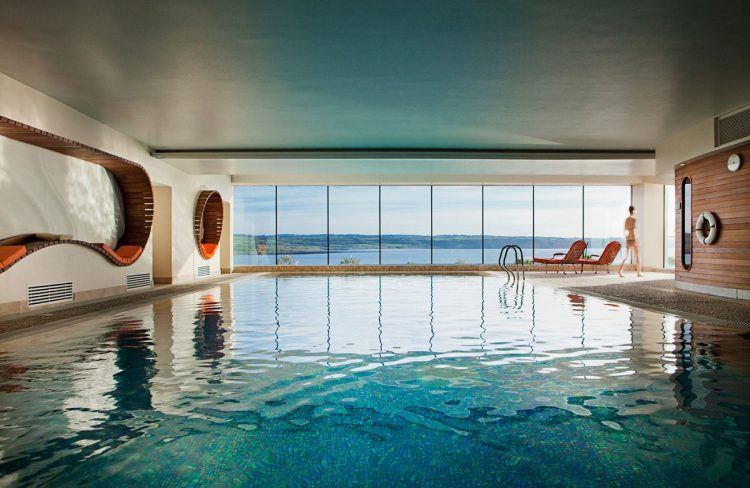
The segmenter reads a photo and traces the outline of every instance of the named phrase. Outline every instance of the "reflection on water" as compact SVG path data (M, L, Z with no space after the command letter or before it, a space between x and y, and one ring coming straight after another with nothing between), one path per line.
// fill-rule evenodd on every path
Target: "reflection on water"
M72 325L58 331L0 344L0 485L27 484L269 484L273 485L410 484L571 484L738 485L750 469L750 343L746 332L710 327L593 298L481 276L309 277L252 278Z
M226 331L222 326L222 321L221 304L211 294L202 296L198 311L196 312L195 343L195 356L199 359L219 359L223 357L224 341L223 335Z

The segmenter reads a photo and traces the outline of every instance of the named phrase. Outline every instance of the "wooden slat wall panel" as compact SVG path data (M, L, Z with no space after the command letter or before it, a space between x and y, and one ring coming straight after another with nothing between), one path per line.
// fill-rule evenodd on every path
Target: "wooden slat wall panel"
M675 222L676 228L676 279L682 282L731 288L750 290L750 143L743 146L695 161L677 169L675 181L677 209ZM701 245L693 234L693 265L689 271L682 267L681 243L682 225L682 180L688 176L692 182L692 212L693 224L701 212L710 211L716 215L720 228L717 240L711 246ZM742 155L743 164L739 171L732 173L726 167L727 159L732 152Z
M150 235L153 218L153 194L150 179L144 168L136 163L75 141L38 129L0 115L0 135L99 165L111 172L123 196L125 228L117 247L124 245L133 245L145 248ZM48 245L68 243L84 245L96 250L116 264L121 266L133 264L116 261L105 252L94 244L76 240L52 242ZM6 266L1 272L11 266Z

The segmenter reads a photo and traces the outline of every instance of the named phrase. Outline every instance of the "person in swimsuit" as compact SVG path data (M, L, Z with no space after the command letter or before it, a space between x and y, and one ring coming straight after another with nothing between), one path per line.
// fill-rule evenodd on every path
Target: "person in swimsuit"
M636 262L636 269L638 278L642 276L638 245L636 235L636 227L635 208L632 206L628 207L629 215L626 219L624 225L626 241L626 249L623 260L618 270L619 276L623 277L623 268L628 258L631 254L634 255Z

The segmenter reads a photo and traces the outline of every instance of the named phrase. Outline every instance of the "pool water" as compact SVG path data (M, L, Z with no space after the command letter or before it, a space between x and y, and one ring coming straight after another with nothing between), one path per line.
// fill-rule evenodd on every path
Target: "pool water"
M463 276L247 277L203 291L81 321L52 331L0 343L0 485L153 486L497 486L584 486L623 485L673 486L742 485L750 473L750 335L747 331L709 327L671 316L529 284L507 285L503 277Z

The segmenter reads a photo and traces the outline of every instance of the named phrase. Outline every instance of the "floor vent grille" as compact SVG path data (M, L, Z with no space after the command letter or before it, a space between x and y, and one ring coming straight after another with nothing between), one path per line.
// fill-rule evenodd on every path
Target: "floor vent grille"
M151 273L142 273L140 274L126 275L126 289L129 290L146 287L150 287L152 284Z
M206 265L207 266L201 266L197 267L196 272L196 276L199 277L209 276L210 274L210 266Z
M28 306L33 306L46 304L73 300L73 286L72 282L63 282L57 283L28 286L27 291Z
M716 118L715 129L715 138L716 146L719 146L748 137L750 137L750 106Z

